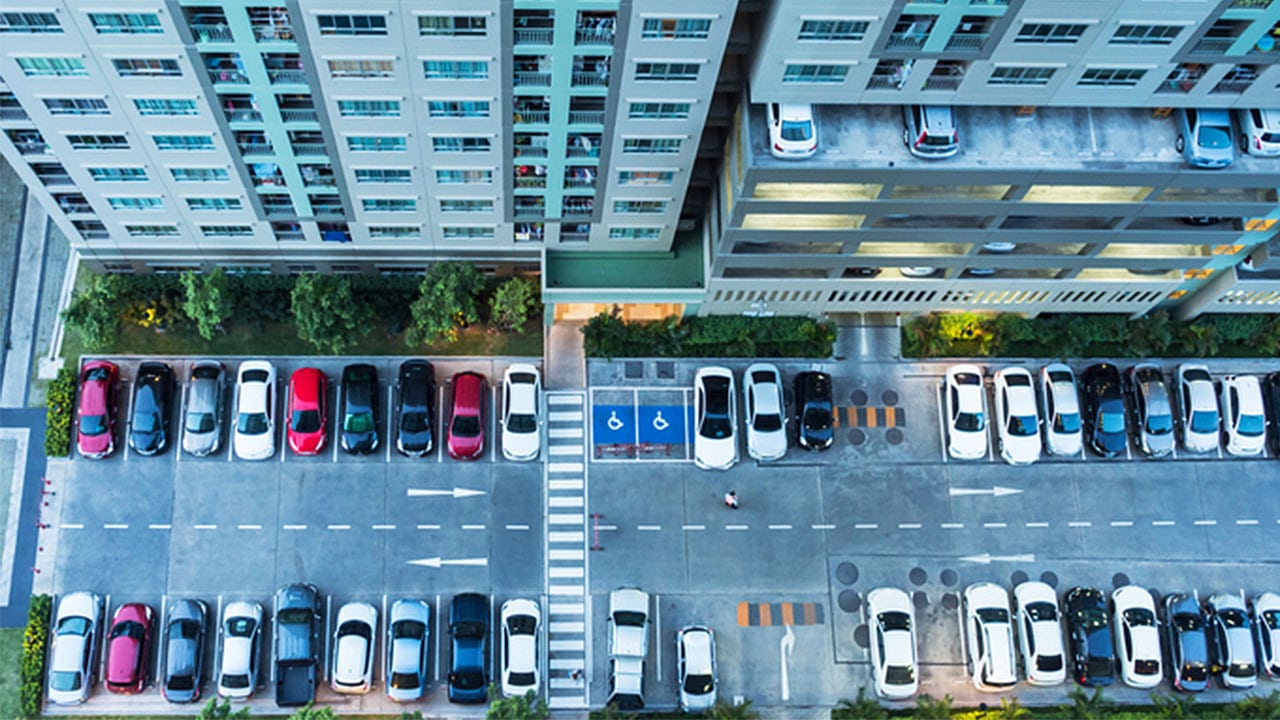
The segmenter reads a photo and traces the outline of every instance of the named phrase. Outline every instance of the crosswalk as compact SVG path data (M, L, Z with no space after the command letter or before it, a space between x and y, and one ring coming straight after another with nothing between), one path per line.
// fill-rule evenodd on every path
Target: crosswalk
M589 645L587 635L587 553L585 507L587 470L585 393L579 391L551 391L546 394L547 420L547 461L544 465L546 508L546 586L548 601L547 640L549 656L548 706L552 709L586 708L588 704Z

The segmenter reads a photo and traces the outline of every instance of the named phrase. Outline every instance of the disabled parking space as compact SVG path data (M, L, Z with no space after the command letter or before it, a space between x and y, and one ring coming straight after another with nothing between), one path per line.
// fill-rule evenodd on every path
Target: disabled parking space
M691 388L650 388L598 387L591 389L591 440L594 458L599 461L643 460L666 461L686 461L691 459L694 425Z

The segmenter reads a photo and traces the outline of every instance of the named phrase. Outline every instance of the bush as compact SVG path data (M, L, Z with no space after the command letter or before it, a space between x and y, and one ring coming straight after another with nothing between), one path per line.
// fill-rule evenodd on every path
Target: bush
M480 320L476 300L485 283L483 277L472 264L451 261L433 264L421 281L418 295L410 307L411 318L406 336L406 343L411 347L444 339L454 343L458 338L460 329Z
M350 282L345 276L307 273L298 277L291 293L291 307L294 315L299 338L310 343L320 351L338 355L353 345L358 338L368 331L371 314L367 306L358 305L355 301Z
M124 290L122 276L90 274L84 282L84 287L74 294L62 315L67 327L79 335L86 348L93 350L105 348L114 342L121 320L120 304Z
M49 384L46 394L46 428L44 440L44 454L50 458L65 458L70 454L71 432L75 401L77 376L71 369L63 366Z
M500 329L507 331L514 331L523 327L532 315L540 309L541 305L537 281L533 278L521 277L511 277L496 287L489 302L491 322Z
M220 266L211 273L198 275L190 271L182 273L181 280L184 290L183 312L196 323L198 333L204 340L211 340L215 330L220 329L223 322L230 317L234 310L228 279Z
M590 357L791 357L826 358L831 356L835 338L835 327L832 323L801 317L777 317L757 318L734 315L680 318L671 317L656 321L624 322L616 311L610 314L603 313L592 318L583 329L585 354Z
M45 662L52 603L50 596L41 594L31 597L28 613L28 619L24 633L20 676L21 682L19 692L20 704L24 717L35 718L42 713L45 670Z

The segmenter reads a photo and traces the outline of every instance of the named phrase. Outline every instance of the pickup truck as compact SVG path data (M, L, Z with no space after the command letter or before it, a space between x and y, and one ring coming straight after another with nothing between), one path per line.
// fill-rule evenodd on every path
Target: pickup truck
M302 706L314 701L320 637L320 592L310 584L296 583L279 588L275 597L275 634L274 652L276 695L276 704L281 707Z
M609 693L606 703L624 711L635 711L644 708L643 690L644 661L647 655L650 595L636 588L620 588L610 593L608 647L610 660Z

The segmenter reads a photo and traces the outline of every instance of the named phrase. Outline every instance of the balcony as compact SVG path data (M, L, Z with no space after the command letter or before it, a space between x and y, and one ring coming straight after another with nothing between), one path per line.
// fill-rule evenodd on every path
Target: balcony
M539 72L513 72L513 84L517 87L549 87L551 83L551 74Z
M605 120L605 115L604 111L573 111L571 110L569 114L569 124L579 124L602 125Z
M264 212L267 217L290 217L296 214L291 202L287 204L266 204L264 201ZM265 200L272 196L266 196L263 199Z
M516 46L529 44L536 45L550 45L553 41L554 32L552 28L532 28L516 27L514 30L514 41Z
M232 33L225 23L218 24L192 24L190 27L192 33L196 40L197 44L201 44L225 42L233 42L234 38Z
M597 28L578 28L575 32L575 45L605 45L612 46L614 41L615 33L612 29L604 30Z
M616 13L612 12L592 11L579 11L575 31L575 45L603 45L612 46L615 40L616 24Z
M594 210L594 200L590 198L574 198L565 198L563 202L563 216L567 219L585 219L590 218Z
M589 232L582 232L574 230L575 231L562 231L560 234L560 241L564 243L585 243L589 241Z
M269 69L267 71L268 77L272 85L294 84L303 85L307 84L306 74L302 70L296 69Z
M269 143L248 142L250 143L236 143L241 154L246 157L254 157L269 156L274 154L273 146Z
M890 35L886 43L886 49L904 49L917 50L922 49L928 35L917 33L896 33Z
M231 85L249 85L249 79L242 71L236 70L220 70L208 69L208 75L210 82L214 84Z
M318 116L314 109L282 109L280 110L282 119L285 123L294 123L298 122L313 123L318 123Z
M545 202L543 198L517 198L513 209L515 217L522 218L540 218L544 216L545 212Z
M68 215L79 214L93 214L94 211L92 207L82 195L67 195L55 196L58 205L61 210Z
M21 107L9 106L0 106L0 120L6 120L29 121L29 117Z
M299 170L303 180L304 186L309 188L318 187L332 187L336 186L336 179L331 166L325 165L300 165Z
M271 224L274 235L277 240L305 240L306 236L299 223L291 222L274 222Z
M554 38L554 30L555 14L553 10L536 10L518 9L513 12L513 32L514 44L518 46L523 44L552 45Z
M327 201L328 198L317 196L309 196L311 200L313 215L318 218L345 218L345 209L339 204L329 204L321 201Z
M566 156L572 158L597 158L599 155L599 150L601 142L601 136L598 134L578 134L569 136L566 151Z
M262 115L257 109L236 109L224 108L224 114L228 122L262 122Z
M1205 66L1198 63L1184 63L1174 69L1161 85L1156 88L1156 93L1173 93L1184 94L1189 92L1194 88L1205 72Z
M1258 78L1258 67L1253 65L1235 65L1211 91L1212 94L1240 94L1246 92Z
M257 42L292 42L294 38L291 21L287 9L283 7L251 7L246 9Z

